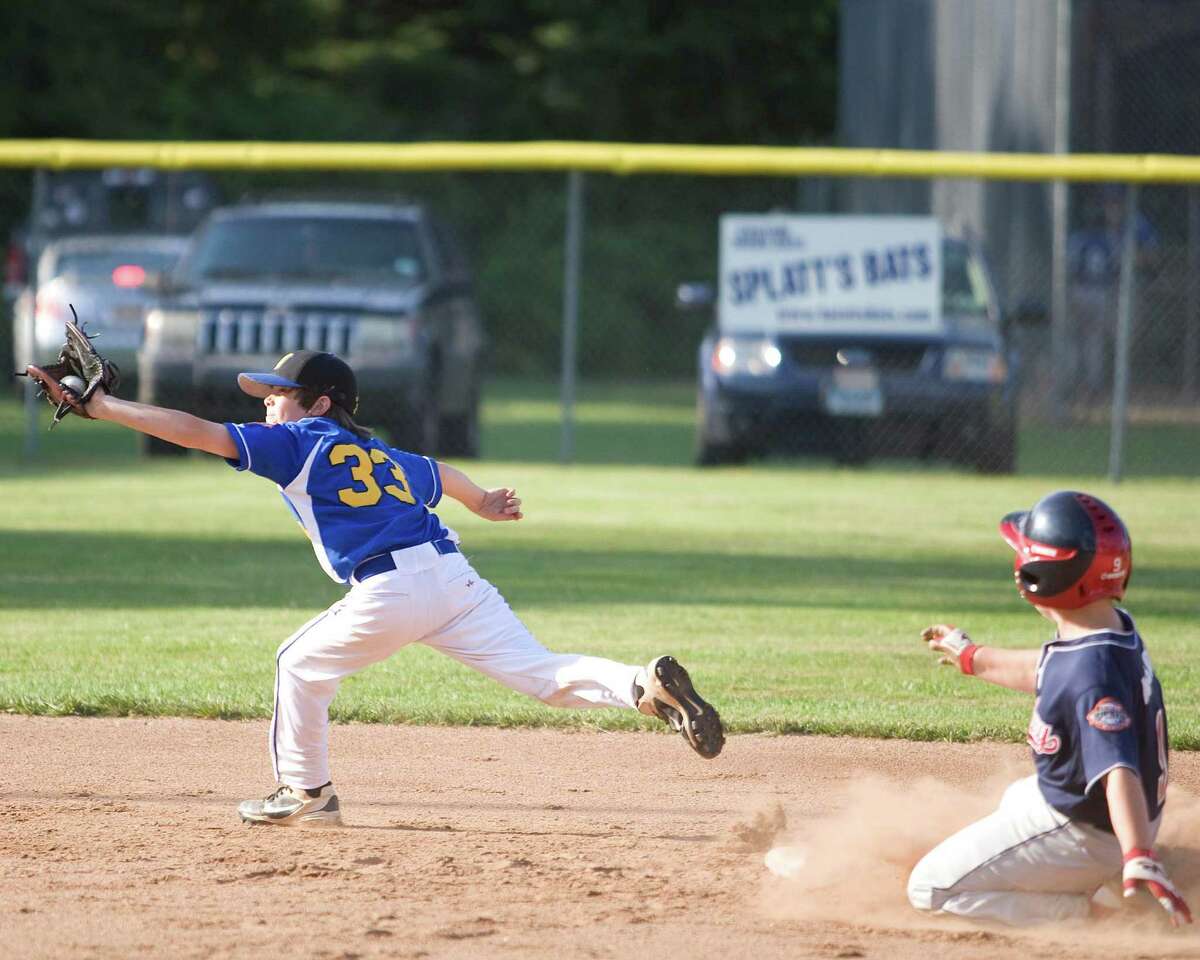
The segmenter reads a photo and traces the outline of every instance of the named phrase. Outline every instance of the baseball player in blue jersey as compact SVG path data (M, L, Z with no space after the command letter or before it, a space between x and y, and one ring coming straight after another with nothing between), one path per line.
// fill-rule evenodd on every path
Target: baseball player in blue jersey
M238 809L243 821L280 825L336 825L342 820L328 760L328 708L342 679L414 642L426 644L518 691L559 707L627 707L669 722L703 758L717 757L725 740L719 714L697 694L685 669L672 657L662 655L643 668L596 657L551 653L535 640L498 591L474 570L460 549L458 536L432 511L446 494L488 521L521 520L521 501L511 488L482 489L459 470L428 457L390 448L353 421L358 390L352 368L333 354L299 350L283 357L272 371L239 374L241 390L264 401L265 423L214 423L183 412L122 400L99 391L86 406L87 413L180 445L219 455L239 471L250 471L276 483L287 507L303 528L326 575L350 587L344 597L296 631L278 649L269 749L278 787L263 800L244 801Z
M996 811L945 840L918 862L907 883L909 900L916 908L1018 925L1085 917L1120 907L1121 901L1104 884L1120 875L1125 898L1145 887L1162 906L1174 926L1192 922L1189 908L1153 851L1166 799L1168 776L1168 730L1161 688L1131 614L1113 604L1125 594L1131 570L1131 545L1125 526L1113 510L1094 496L1061 490L1044 497L1029 511L1010 514L1001 521L1000 533L1015 552L1014 573L1020 595L1056 626L1055 636L1038 650L1001 649L974 644L964 631L942 623L925 629L921 638L947 663L989 682L1036 695L1028 735L1037 774L1009 785Z

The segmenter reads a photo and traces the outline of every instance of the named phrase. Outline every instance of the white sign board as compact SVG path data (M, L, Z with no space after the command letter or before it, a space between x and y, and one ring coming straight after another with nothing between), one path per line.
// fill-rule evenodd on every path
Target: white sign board
M781 214L756 215L728 214L720 218L720 269L718 325L723 332L929 333L941 330L941 228L936 218L891 216L816 216Z

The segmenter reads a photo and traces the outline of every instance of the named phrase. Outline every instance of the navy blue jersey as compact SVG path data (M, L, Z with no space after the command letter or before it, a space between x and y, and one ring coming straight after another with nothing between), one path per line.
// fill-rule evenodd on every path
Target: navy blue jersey
M309 537L323 570L336 581L346 583L359 563L373 556L451 536L431 509L439 502L442 490L437 463L433 459L393 449L376 439L362 439L328 418L317 417L281 424L225 424L239 451L239 458L226 461L239 470L247 470L274 481L292 512Z
M1099 632L1071 640L1054 640L1044 645L1038 665L1036 702L1027 737L1034 754L1040 789L1048 803L1063 814L1112 832L1102 777L1116 767L1126 767L1139 774L1151 821L1160 815L1167 787L1167 724L1162 692L1144 645L1128 612L1117 610L1126 630Z

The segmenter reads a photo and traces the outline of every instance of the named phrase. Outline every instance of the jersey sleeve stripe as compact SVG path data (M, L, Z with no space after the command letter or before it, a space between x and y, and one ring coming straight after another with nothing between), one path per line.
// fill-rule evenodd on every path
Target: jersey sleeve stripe
M1094 785L1115 769L1120 768L1124 768L1129 769L1140 778L1140 773L1135 765L1130 762L1120 761L1113 764L1090 779L1086 785L1084 791L1085 795L1090 794Z
M238 448L239 456L238 460L227 459L228 463L240 471L250 469L252 461L250 451L239 424L227 422L224 426Z
M430 467L432 475L432 494L430 499L426 502L426 506L432 509L439 503L442 495L442 488L439 469L438 471L437 462L432 458L424 457Z

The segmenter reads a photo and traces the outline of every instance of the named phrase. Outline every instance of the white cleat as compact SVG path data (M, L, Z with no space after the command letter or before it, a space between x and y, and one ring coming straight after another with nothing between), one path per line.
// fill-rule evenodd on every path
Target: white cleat
M242 820L251 824L270 824L283 826L334 827L342 825L339 800L331 783L315 791L310 791L285 785L281 785L263 800L247 800L239 805L238 812Z

